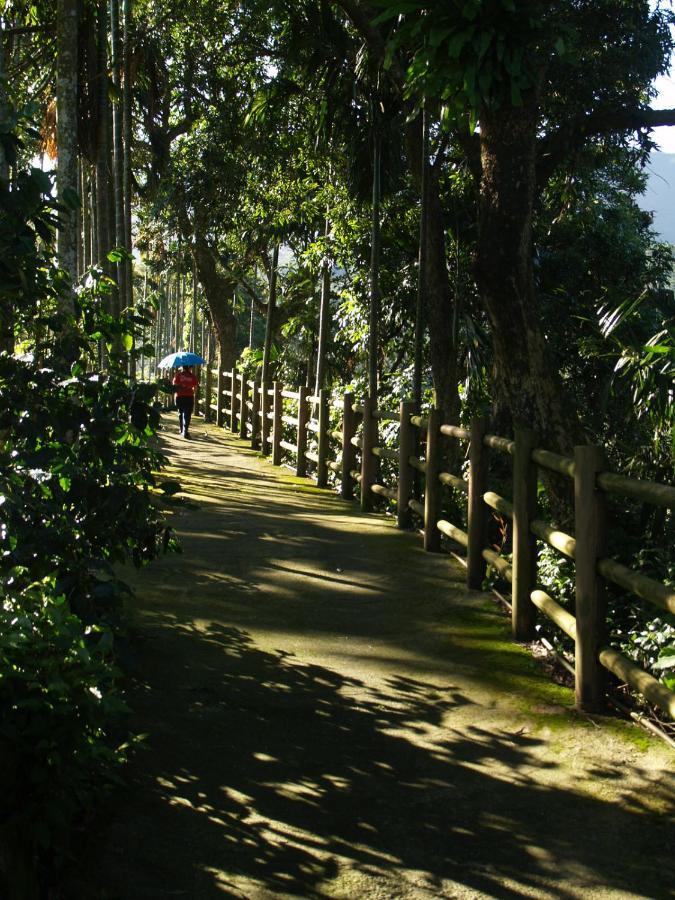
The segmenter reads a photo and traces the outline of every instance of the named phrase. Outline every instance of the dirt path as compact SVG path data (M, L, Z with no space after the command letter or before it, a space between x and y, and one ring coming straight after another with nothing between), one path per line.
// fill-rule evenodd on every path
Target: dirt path
M136 728L149 733L148 748L130 764L130 787L117 796L104 834L99 836L77 896L131 900L178 898L506 898L671 897L675 878L672 754L631 727L609 720L600 726L571 712L571 692L548 682L525 652L508 641L505 620L484 595L464 593L462 568L448 557L423 554L418 536L398 532L380 515L361 516L357 507L265 463L235 438L197 422L191 444L170 433L165 440L187 501L173 517L185 551L154 564L133 579L138 595L134 643L139 684L133 696Z

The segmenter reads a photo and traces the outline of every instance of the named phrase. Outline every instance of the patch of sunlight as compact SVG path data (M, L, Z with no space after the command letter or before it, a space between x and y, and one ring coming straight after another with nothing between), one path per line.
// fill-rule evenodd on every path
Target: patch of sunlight
M382 588L366 584L361 580L357 581L340 578L332 571L302 568L296 565L292 568L281 564L282 561L271 560L261 565L260 569L272 569L278 572L282 572L294 578L306 578L329 582L332 590L340 590L348 593L358 599L358 591L366 591L383 594Z
M166 779L160 776L159 775L156 779L157 784L164 788L171 790L175 789L176 785L173 781Z
M281 761L276 757L272 756L271 755L259 752L256 752L252 754L256 760L263 762L273 763Z
M196 775L191 775L185 776L181 775L176 775L174 779L182 784L189 784L194 782L198 780Z
M179 795L174 795L168 799L171 806L178 806L187 807L191 809L195 809L193 803L187 798L183 797Z
M255 678L249 679L257 682L261 688L272 690L276 692L280 692L293 693L293 687L290 685L274 681L266 681L258 682Z
M279 795L288 799L295 800L300 798L313 800L322 798L322 791L316 787L297 782L286 782L284 783L270 783L265 785L275 790Z
M339 790L348 790L351 786L351 781L348 779L340 776L336 776L328 774L323 774L323 780L327 781L335 788Z
M228 824L225 820L220 817L216 815L207 815L208 821L219 826L224 828L228 826ZM231 838L227 835L228 839Z
M224 784L220 789L232 801L241 805L248 806L254 802L254 798Z

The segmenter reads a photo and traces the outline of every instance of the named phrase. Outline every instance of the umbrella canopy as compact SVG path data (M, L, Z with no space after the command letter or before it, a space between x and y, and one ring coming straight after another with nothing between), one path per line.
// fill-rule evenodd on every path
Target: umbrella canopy
M168 355L161 360L158 364L158 368L174 368L182 366L189 366L206 364L206 360L198 354L186 351L180 351Z

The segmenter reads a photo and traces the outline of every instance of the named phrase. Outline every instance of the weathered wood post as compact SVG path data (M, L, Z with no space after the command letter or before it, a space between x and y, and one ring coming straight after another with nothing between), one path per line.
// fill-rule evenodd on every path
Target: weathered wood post
M309 392L306 385L299 386L298 413L297 438L297 448L296 475L299 477L305 477L307 473L307 462L305 454L307 450L307 424L309 417L309 406L307 398Z
M237 433L238 429L237 420L238 403L237 396L237 385L238 379L236 366L234 366L231 371L231 397L230 420L230 429L232 433Z
M433 408L429 410L427 429L426 454L425 490L424 499L424 549L428 552L440 552L441 536L436 524L440 517L441 485L439 480L441 449L441 435L440 430L441 418L439 409Z
M537 465L532 461L532 452L536 446L536 436L530 429L515 429L515 448L513 460L513 528L512 633L516 641L531 641L535 635L536 609L530 596L536 585L536 564L537 560L536 539L530 528L531 522L536 518L538 473Z
M223 401L224 379L222 366L219 359L218 365L217 386L216 417L216 424L219 428L223 426Z
M360 494L361 511L371 511L373 507L373 494L370 487L376 481L376 458L372 451L377 444L377 420L374 416L376 405L375 401L367 394L363 400L362 456Z
M203 413L205 422L210 423L212 419L212 414L211 407L213 398L212 381L213 381L211 368L207 365L206 367L203 406Z
M329 401L330 397L328 389L321 389L319 394L318 435L318 442L317 487L326 487L328 482L328 470L327 461L329 446L328 432L329 428Z
M467 568L467 586L471 589L479 590L485 577L486 565L482 552L487 542L487 508L482 497L486 490L488 461L487 450L482 443L486 430L488 421L484 418L476 418L471 421L470 432L469 457L468 529Z
M247 432L247 426L249 410L248 409L248 382L243 371L240 376L240 425L239 434L241 439L246 439L248 435Z
M261 432L260 423L260 413L261 383L258 374L254 380L252 392L251 426L251 449L260 449L260 436Z
M276 381L272 384L274 392L273 397L272 444L272 463L277 466L281 464L281 450L283 403L282 393L283 386L280 382Z
M579 708L588 711L603 709L606 684L606 677L597 657L605 638L606 616L606 594L597 570L598 560L603 556L606 538L606 522L605 497L596 484L597 474L607 467L603 449L595 446L576 446L574 452L575 537L576 541L575 566L575 607L576 621L575 676L576 703Z
M409 529L412 524L412 513L407 503L412 496L414 484L414 471L409 462L410 456L414 455L416 445L415 430L409 419L417 411L417 404L415 400L405 400L400 402L399 431L399 454L398 477L397 510L397 527L401 529Z
M261 401L260 405L261 421L261 451L263 455L268 455L269 446L270 424L270 420L269 416L270 410L270 382L266 380L261 382Z

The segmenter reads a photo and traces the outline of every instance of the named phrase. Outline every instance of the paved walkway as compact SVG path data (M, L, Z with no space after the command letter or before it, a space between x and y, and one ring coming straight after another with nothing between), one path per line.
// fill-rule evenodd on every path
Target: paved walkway
M78 897L129 900L161 898L506 898L671 897L675 878L672 754L631 727L609 720L600 724L573 713L571 692L548 682L526 652L509 642L506 621L488 597L463 590L463 569L449 557L423 554L418 535L400 533L381 515L363 515L352 505L259 459L237 439L197 421L191 444L168 432L164 442L184 489L172 517L183 542L184 554L163 559L132 578L139 595L132 642L137 682L133 697L136 729L149 733L148 746L130 764L129 787L114 796L104 829L93 835Z

